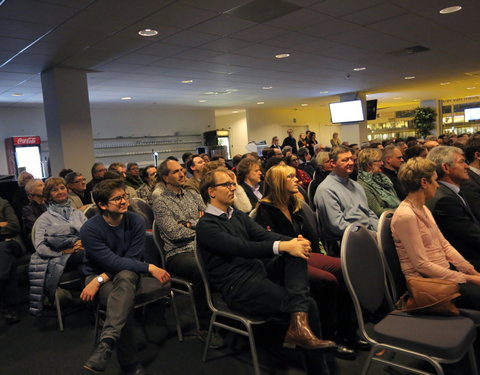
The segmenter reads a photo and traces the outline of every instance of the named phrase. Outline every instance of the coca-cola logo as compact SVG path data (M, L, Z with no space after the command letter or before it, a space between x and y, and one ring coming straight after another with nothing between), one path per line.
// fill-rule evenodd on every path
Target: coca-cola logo
M14 137L14 144L17 145L29 145L40 144L40 137L36 136L30 136L26 137Z

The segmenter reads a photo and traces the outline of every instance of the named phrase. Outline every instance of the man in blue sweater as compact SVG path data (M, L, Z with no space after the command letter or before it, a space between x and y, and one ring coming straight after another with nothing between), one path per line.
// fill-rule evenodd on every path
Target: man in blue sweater
M153 265L142 262L145 240L144 219L138 215L128 212L128 195L125 189L125 184L120 180L104 180L95 186L93 190L93 198L102 213L93 217L83 225L80 235L85 251L87 263L85 269L86 275L86 285L80 296L85 301L92 301L97 293L103 304L107 306L106 317L99 343L93 353L83 367L93 372L104 371L113 349L116 345L119 362L123 373L141 375L144 371L136 356L137 352L132 330L132 315L134 304L135 293L138 286L141 273L149 273L163 283L169 281L170 275L164 270Z

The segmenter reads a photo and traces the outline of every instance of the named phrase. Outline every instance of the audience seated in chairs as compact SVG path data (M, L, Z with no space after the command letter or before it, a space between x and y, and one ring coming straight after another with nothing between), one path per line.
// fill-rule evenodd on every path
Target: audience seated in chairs
M0 198L0 306L4 309L3 316L7 324L17 323L20 319L18 314L17 285L17 280L16 259L21 257L24 253L19 235L20 231L20 225L13 208L8 201Z
M299 164L298 168L302 170L308 174L310 178L313 178L313 176L315 169L311 164L310 161L312 157L307 147L302 147L300 148L299 148L297 156L298 156Z
M141 261L145 242L145 232L143 219L138 215L128 212L128 201L125 185L122 180L105 180L94 186L93 197L102 214L94 216L84 225L81 231L81 238L86 250L86 285L81 294L81 298L85 301L91 301L98 295L101 300L106 300L106 317L100 337L100 341L93 353L83 366L93 372L104 371L115 346L117 351L119 363L124 374L144 374L138 355L132 323L135 292L139 285L140 273L149 273L163 284L169 281L170 275L164 270L152 264L148 264Z
M43 302L44 290L51 303L54 299L56 290L62 274L67 270L82 269L84 260L84 249L79 235L80 229L87 219L82 212L71 207L67 188L63 178L53 177L47 180L44 189L44 196L47 203L47 210L36 220L34 228L34 246L36 251L31 257L29 270L30 286L30 312L35 316L41 315L43 308ZM72 298L68 291L64 291L64 298Z
M480 221L480 138L473 137L467 142L465 150L465 156L469 165L468 173L469 179L461 182L461 190L467 203L478 220Z
M33 245L31 239L31 234L33 226L38 217L45 212L47 208L44 202L44 197L43 192L45 184L42 180L38 179L34 179L29 181L25 187L26 193L30 203L22 208L22 219L24 234L25 234L24 239L26 243L30 244L32 252L34 251Z
M24 171L19 174L18 178L18 182L19 188L15 192L12 198L11 203L17 217L17 218L21 218L22 211L22 207L26 206L29 202L25 189L27 183L34 178L33 175L26 171Z
M262 174L260 162L256 159L249 157L245 157L237 166L236 172L238 183L237 190L238 190L235 204L236 208L246 213L248 213L255 208L256 203L262 198L262 191L261 180Z
M124 163L115 162L109 165L108 172L117 172L119 175L120 179L124 181L125 183L127 176L127 171ZM126 184L126 191L128 195L129 193L130 200L136 197L137 197L137 195L135 189L130 186ZM130 202L129 201L130 205L132 204L131 200Z
M383 212L391 209L395 209L399 205L400 201L397 195L390 179L383 173L381 168L383 164L382 157L382 150L378 149L367 148L359 152L357 160L358 172L357 182L363 187L367 198L369 208L379 217Z
M184 188L192 190L198 194L199 194L199 189L200 181L202 177L204 168L206 163L199 155L192 155L190 159L186 162L187 171L193 176L184 182Z
M86 192L84 192L90 196L94 186L101 181L102 181L104 176L107 171L103 163L101 163L95 162L91 169L92 180L89 181L86 186Z
M225 171L215 170L207 173L202 181L200 189L202 197L207 204L206 212L197 225L197 242L211 286L214 290L221 293L229 308L240 313L261 317L283 316L290 320L290 325L283 342L283 346L294 347L298 346L309 350L305 353L307 372L313 374L328 374L323 355L318 350L335 348L335 342L319 339L320 327L316 304L309 296L308 289L307 260L311 250L310 242L302 237L294 238L265 230L244 213L232 208L236 186L235 180Z
M399 199L402 200L406 197L405 191L404 190L398 179L398 171L400 167L404 162L404 159L400 148L394 145L387 145L383 151L382 160L383 162L382 171L391 181Z
M317 166L312 180L310 184L308 189L309 195L309 199L311 203L314 202L314 198L316 190L320 184L332 170L332 165L330 160L329 153L325 151L319 151L316 157L316 162Z
M413 277L425 277L451 280L459 284L461 296L455 302L458 307L470 308L476 310L480 310L480 273L446 240L436 224L431 212L425 205L425 202L434 197L438 187L435 162L422 158L409 159L400 169L399 177L408 195L395 211L391 225L392 233L403 272L406 278Z
M309 184L311 183L312 179L308 173L303 170L299 168L300 163L298 155L292 154L285 158L285 163L290 166L294 168L296 171L296 175L299 181L299 185L303 188L304 191L307 191L308 189Z
M318 187L314 198L314 202L317 209L318 217L323 229L323 234L327 241L340 241L346 228L350 223L359 222L371 230L377 230L378 217L368 206L367 198L364 190L360 184L354 181L349 178L354 169L354 162L351 150L345 146L337 146L331 151L330 156L333 170Z
M153 202L152 199L152 194L155 188L157 181L157 169L154 165L149 165L142 169L141 176L143 183L136 191L137 196L147 202L151 206Z
M137 189L143 184L143 181L140 175L140 169L137 163L135 162L131 162L127 164L126 173L126 177L125 181L126 185L131 187L136 190Z
M296 195L298 191L298 181L293 167L277 165L267 171L264 182L264 197L258 203L255 221L268 230L292 237L297 237L301 235L311 242L312 252L307 260L308 272L312 294L318 304L322 319L322 327L325 338L334 340L337 332L337 356L344 358L355 358L355 351L349 348L346 343L352 345L357 344L355 320L353 306L343 281L340 259L319 253L319 239L315 228L310 225L303 211L302 206Z
M442 233L452 246L469 261L476 266L480 266L480 224L464 197L460 189L461 183L469 179L468 170L463 151L459 148L451 146L440 146L435 148L428 154L427 158L435 163L439 186L433 198L426 203Z
M92 203L90 195L86 193L86 181L85 177L81 174L76 172L71 172L65 176L66 185L69 190L69 197L71 201L73 207L78 209L83 210L84 206Z
M158 168L159 177L165 182L166 188L162 194L155 200L153 207L155 222L159 229L160 235L163 241L166 261L166 267L173 275L177 275L193 283L193 288L195 303L198 314L200 326L199 338L204 341L206 337L211 314L207 305L204 288L200 272L198 269L194 255L196 227L198 220L205 210L205 206L200 195L192 189L183 190L185 177L178 162L171 160L165 160ZM216 348L223 346L223 338L216 333L209 347ZM204 161L198 156L194 156L187 163L200 159L196 162Z

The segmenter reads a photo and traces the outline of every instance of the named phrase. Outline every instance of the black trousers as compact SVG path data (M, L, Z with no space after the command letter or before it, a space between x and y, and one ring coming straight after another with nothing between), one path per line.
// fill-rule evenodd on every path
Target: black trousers
M455 305L458 307L476 310L480 310L480 287L476 285L470 284L459 284L461 296L455 300Z
M18 302L16 293L17 283L16 262L16 258L21 256L22 250L19 244L13 240L0 242L0 299L4 306L9 306L14 305Z
M236 311L247 314L267 317L281 313L308 312L309 306L309 284L307 270L307 262L303 259L285 254L284 255L260 260L256 260L262 263L265 272L259 272L255 273L243 283L230 289L229 293L223 296L228 305Z
M206 300L205 289L202 278L195 259L195 255L191 252L185 252L167 258L166 265L167 270L173 274L186 279L193 284L194 299L201 330L208 330L211 313Z

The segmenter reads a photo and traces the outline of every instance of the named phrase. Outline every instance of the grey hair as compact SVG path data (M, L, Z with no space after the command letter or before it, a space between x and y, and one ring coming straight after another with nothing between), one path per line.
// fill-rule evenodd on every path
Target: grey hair
M398 146L391 144L390 144L383 149L382 161L385 163L386 162L386 158L392 157L395 149L401 150L400 149Z
M41 185L42 186L44 186L44 182L40 179L33 179L29 181L28 181L26 185L25 186L25 191L28 195L29 194L36 188Z
M437 174L439 179L445 176L442 166L444 164L451 166L454 164L455 160L454 155L458 153L458 154L463 155L464 153L460 148L452 146L439 146L434 148L428 153L427 158L435 163L436 169Z
M317 154L316 159L317 163L319 166L330 159L329 156L329 152L323 151L322 151Z

